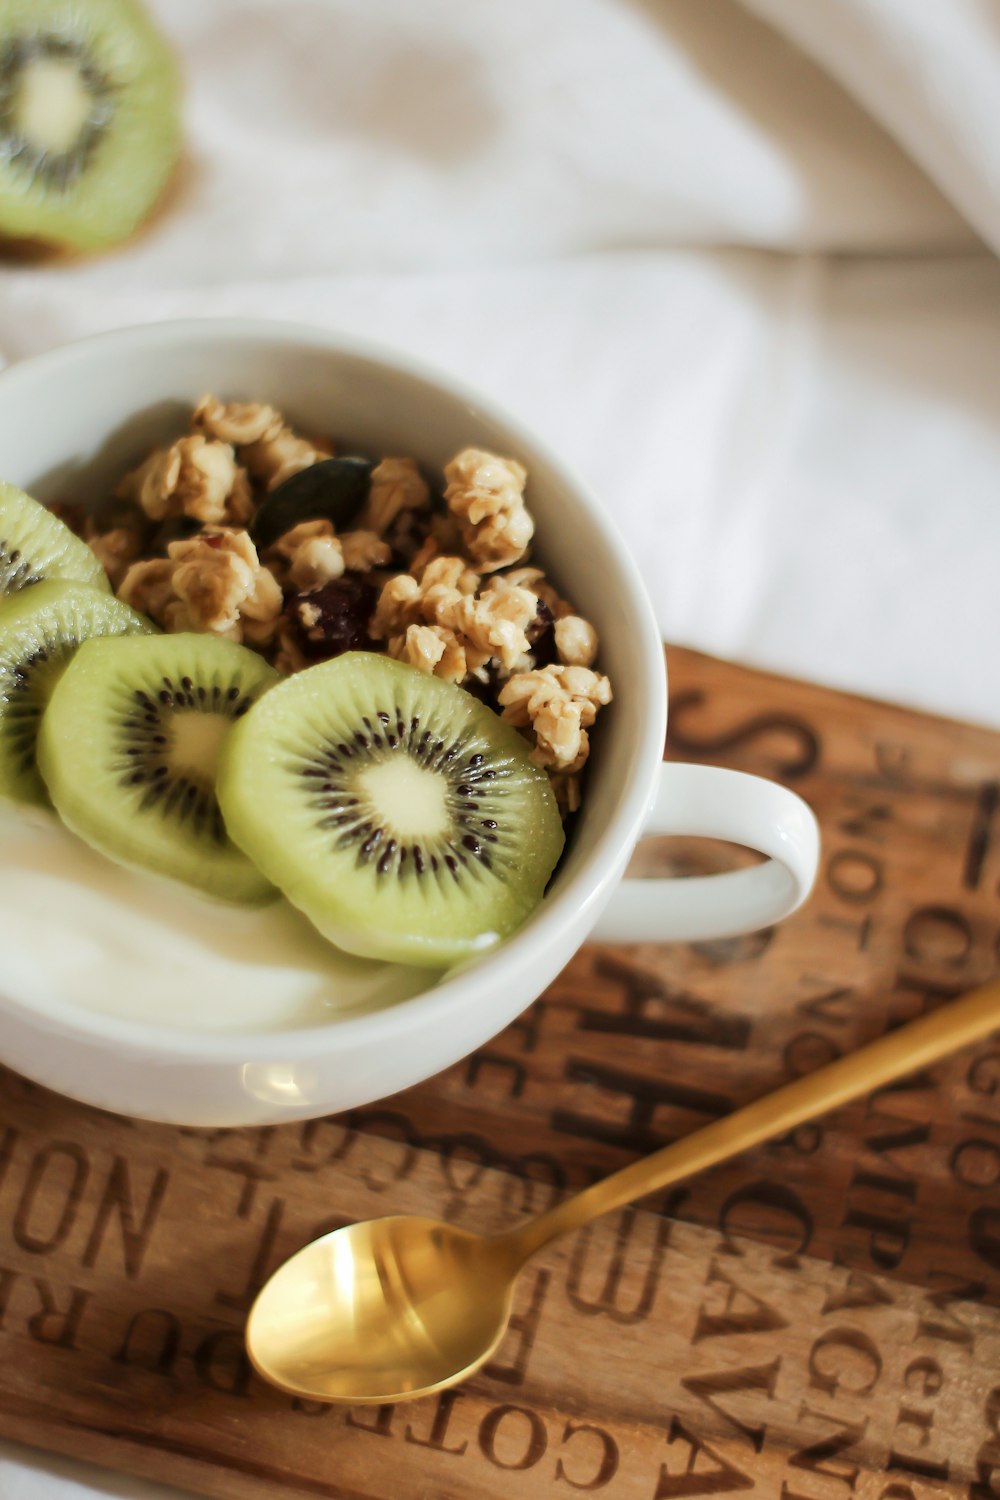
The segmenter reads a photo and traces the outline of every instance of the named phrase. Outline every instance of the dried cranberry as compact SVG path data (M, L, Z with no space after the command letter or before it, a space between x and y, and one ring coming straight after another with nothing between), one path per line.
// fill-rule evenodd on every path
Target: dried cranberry
M475 675L470 675L461 683L464 689L497 714L501 711L498 702L498 695L502 684L499 679L496 662L492 660L485 665L486 681Z
M350 650L376 649L368 634L367 626L376 605L377 592L373 584L362 578L345 576L310 592L297 595L287 604L285 613L295 632L297 641L304 655L311 660L325 660Z
M553 613L545 602L540 597L537 601L535 618L526 629L526 636L535 659L536 667L540 668L556 663L557 655L554 628L555 621Z

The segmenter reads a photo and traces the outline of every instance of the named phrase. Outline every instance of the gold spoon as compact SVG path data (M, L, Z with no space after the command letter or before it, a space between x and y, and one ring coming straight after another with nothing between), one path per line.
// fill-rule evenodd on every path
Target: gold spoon
M608 1177L520 1227L489 1238L422 1216L396 1216L352 1224L310 1243L281 1266L263 1287L249 1314L245 1340L251 1361L265 1379L290 1394L322 1401L373 1405L423 1396L464 1380L491 1356L507 1329L515 1279L527 1260L551 1241L618 1207L706 1169L984 1037L1000 1024L1000 981L995 981L811 1074L789 1084Z

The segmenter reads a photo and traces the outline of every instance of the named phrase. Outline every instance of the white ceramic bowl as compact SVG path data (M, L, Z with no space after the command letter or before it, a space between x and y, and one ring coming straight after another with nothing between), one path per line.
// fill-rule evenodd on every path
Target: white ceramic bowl
M0 376L0 474L41 498L102 495L151 445L177 434L200 393L273 402L296 424L375 453L410 454L436 468L463 446L477 445L516 457L527 466L539 559L600 632L602 669L613 679L615 698L596 735L585 805L561 867L540 908L516 935L471 967L390 1008L307 1029L221 1035L120 1019L56 1002L41 1010L5 990L0 958L0 1061L51 1088L120 1113L195 1125L246 1125L317 1116L388 1096L450 1065L503 1028L549 984L605 913L599 935L629 941L723 936L777 921L805 899L814 877L818 850L815 821L803 802L779 786L731 771L660 764L666 729L666 684L659 630L635 565L599 502L539 440L468 390L405 359L317 330L256 321L216 320L154 324L91 338L14 366ZM618 882L642 831L705 834L757 848L769 858L754 869L693 880ZM195 972L177 982L198 986Z

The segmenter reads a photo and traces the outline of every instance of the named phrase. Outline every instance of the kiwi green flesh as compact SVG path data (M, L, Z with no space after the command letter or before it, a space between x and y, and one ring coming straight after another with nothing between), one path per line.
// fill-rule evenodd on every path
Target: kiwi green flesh
M136 0L4 0L0 25L0 231L84 250L101 248L125 238L149 212L167 181L180 150L179 78L170 50Z
M37 501L12 484L0 480L0 600L47 578L75 581L109 592L110 587L105 570L89 547L60 520Z
M279 677L258 655L236 644L196 633L167 636L91 641L82 647L54 690L39 733L38 763L57 812L68 827L95 848L115 861L182 881L220 899L238 903L260 902L276 895L269 883L228 839L214 792L218 750L230 728Z
M115 597L86 586L52 580L39 583L7 598L0 607L0 795L22 802L45 803L48 798L35 762L36 742L40 721L55 686L81 643L94 636L149 632L151 624Z
M233 731L222 751L219 800L231 836L331 942L364 957L443 967L494 944L519 926L539 902L563 847L562 825L547 776L529 760L528 745L517 732L464 690L373 652L352 652L297 674L266 695Z

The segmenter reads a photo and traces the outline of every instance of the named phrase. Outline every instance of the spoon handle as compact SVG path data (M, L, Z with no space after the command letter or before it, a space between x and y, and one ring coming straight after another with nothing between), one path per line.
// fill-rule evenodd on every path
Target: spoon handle
M513 1258L524 1261L557 1236L575 1230L592 1219L713 1166L911 1072L924 1068L950 1053L983 1038L1000 1025L1000 981L993 981L804 1077L794 1081L611 1175L503 1237Z

